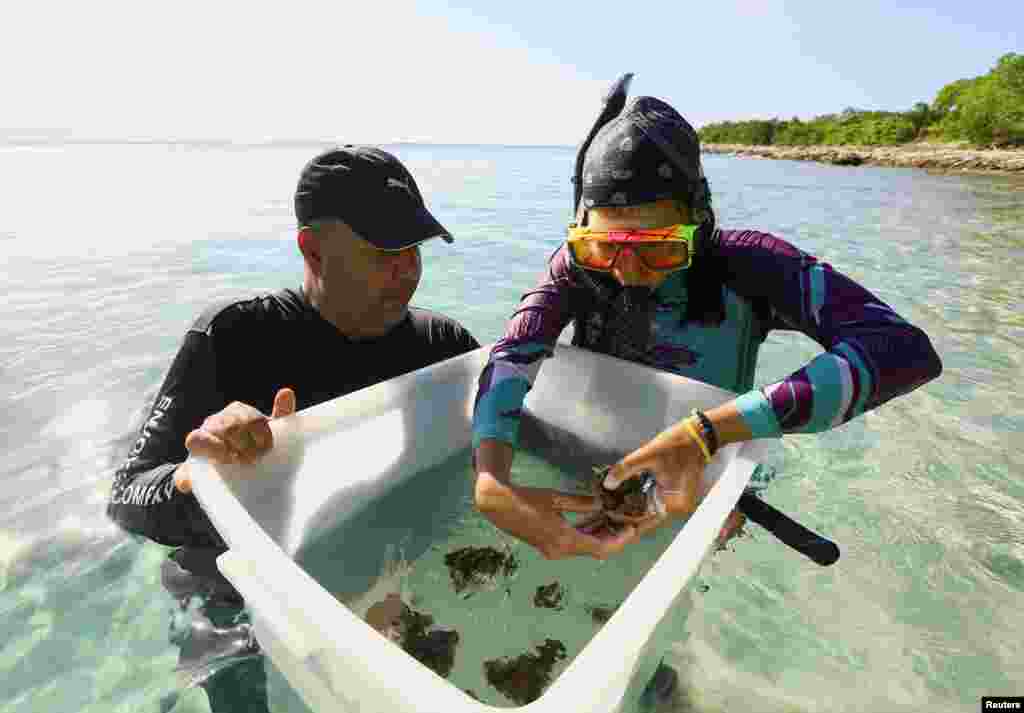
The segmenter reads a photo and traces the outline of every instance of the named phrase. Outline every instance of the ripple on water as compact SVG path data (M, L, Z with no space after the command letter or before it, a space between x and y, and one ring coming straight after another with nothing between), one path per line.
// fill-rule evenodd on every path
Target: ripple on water
M924 175L910 170L853 169L708 156L705 163L723 225L773 231L859 280L928 333L946 366L942 378L828 436L788 436L780 476L765 498L839 541L844 557L830 569L815 568L758 530L701 573L708 588L676 646L686 710L822 711L828 701L847 711L975 710L980 694L1013 690L1024 677L1022 458L1017 436L1024 428L1024 271L1024 222L1019 179ZM163 548L88 533L103 516L103 484L134 439L133 419L151 398L190 320L210 302L257 286L294 284L300 277L294 255L239 238L238 215L278 229L274 211L288 207L275 187L252 178L296 170L308 157L306 148L240 151L106 146L55 149L51 160L94 180L100 154L120 173L145 159L172 186L183 176L218 176L218 200L176 217L147 238L132 223L98 237L102 255L75 244L76 260L37 252L62 248L17 201L8 202L0 232L23 238L3 245L24 253L7 271L7 311L0 323L0 377L13 408L0 415L0 438L6 438L0 544L0 709L95 713L208 709L202 690L172 696L177 652L166 640L168 600L158 581ZM450 311L485 341L497 338L521 293L533 284L562 231L572 152L402 147L433 182L443 222L467 239L431 254L416 302ZM819 351L816 343L777 331L763 346L758 383L780 379ZM81 180L75 222L109 202L100 193L107 182ZM70 513L80 522L58 536L56 523ZM16 180L49 159L34 155ZM6 154L0 173L23 159ZM193 241L196 220L208 227ZM225 203L223 185L238 189Z

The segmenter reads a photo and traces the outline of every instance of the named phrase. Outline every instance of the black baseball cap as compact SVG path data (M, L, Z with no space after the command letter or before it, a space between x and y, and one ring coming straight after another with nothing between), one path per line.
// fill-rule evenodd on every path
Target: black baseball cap
M416 184L410 173L396 157L377 147L346 145L325 151L312 159L302 170L295 195L295 214L300 227L318 220L337 219L343 221L362 237L378 248L386 250L399 250L439 236L448 243L454 242L452 236L428 211Z
M585 154L582 171L582 200L584 208L633 205L669 198L681 198L698 211L705 205L707 188L700 159L699 137L692 126L671 106L657 98L642 96L635 99L617 116L599 130Z

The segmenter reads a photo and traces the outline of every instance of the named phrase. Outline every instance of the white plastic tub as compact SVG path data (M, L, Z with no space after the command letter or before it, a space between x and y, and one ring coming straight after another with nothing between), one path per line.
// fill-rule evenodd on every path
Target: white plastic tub
M292 559L301 546L365 511L389 492L469 446L471 414L477 381L490 350L482 349L308 409L272 423L276 447L256 466L215 467L196 459L193 491L231 549L217 560L221 570L245 598L257 636L266 653L314 712L459 713L507 710L480 703L434 673L379 634L327 591ZM621 708L626 692L637 691L636 669L656 628L690 581L770 442L758 441L724 448L706 472L717 483L703 503L616 612L537 701L517 709L524 711L607 713ZM546 431L538 440L579 454L591 450L607 458L625 454L696 407L709 408L733 397L728 391L559 343L556 356L545 363L525 405ZM367 531L365 538L352 537L351 552L364 558L375 533ZM345 567L345 548L339 554L339 567Z

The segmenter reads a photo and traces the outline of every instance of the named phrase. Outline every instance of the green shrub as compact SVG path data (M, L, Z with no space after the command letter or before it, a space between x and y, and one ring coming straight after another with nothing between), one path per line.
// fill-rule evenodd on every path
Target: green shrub
M973 143L981 145L1021 143L1020 126L1024 121L1024 93L1015 92L1013 86L998 76L987 76L967 89L961 97L958 121L959 128L963 136Z
M988 74L981 77L957 80L942 87L931 104L918 101L906 112L870 111L849 107L837 114L825 114L804 122L796 117L788 121L776 119L727 122L719 122L702 127L699 132L702 141L708 143L800 145L889 145L906 143L922 137L935 141L952 141L965 140L980 145L1024 145L1024 55L1012 53L1002 56Z

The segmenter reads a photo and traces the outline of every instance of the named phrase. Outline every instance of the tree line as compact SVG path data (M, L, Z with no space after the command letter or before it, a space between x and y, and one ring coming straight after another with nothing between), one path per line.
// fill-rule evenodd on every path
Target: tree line
M937 142L965 141L978 146L1024 146L1024 54L1009 53L1001 57L989 72L979 77L957 80L944 86L931 103L919 102L905 112L869 111L849 107L838 114L825 114L806 121L795 117L788 121L779 119L718 122L706 125L698 131L702 143L724 143L758 145L890 145L922 140Z

